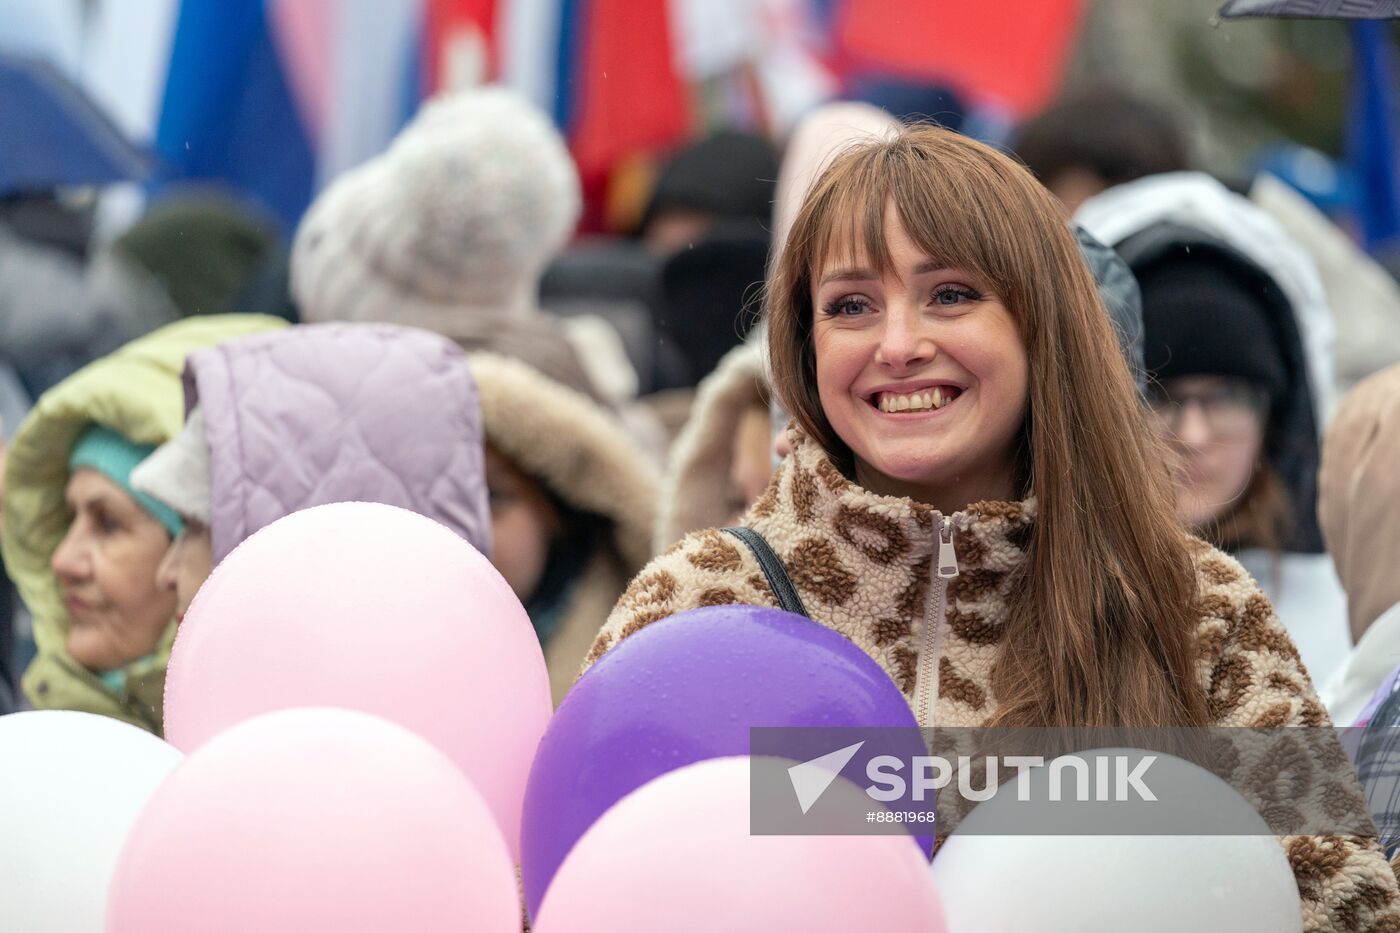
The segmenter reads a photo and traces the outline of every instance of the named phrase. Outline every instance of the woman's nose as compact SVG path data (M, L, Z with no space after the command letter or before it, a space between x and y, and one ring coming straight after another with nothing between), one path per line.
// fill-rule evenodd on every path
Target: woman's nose
M891 308L885 316L882 326L876 360L887 368L900 370L927 363L936 355L936 346L928 335L922 332L916 314Z
M76 524L71 526L53 553L50 564L55 575L64 580L82 580L91 573L91 562L88 549L81 540Z
M1209 443L1213 436L1206 414L1200 403L1194 400L1189 400L1182 405L1175 431L1178 439L1186 445L1197 447L1204 446Z

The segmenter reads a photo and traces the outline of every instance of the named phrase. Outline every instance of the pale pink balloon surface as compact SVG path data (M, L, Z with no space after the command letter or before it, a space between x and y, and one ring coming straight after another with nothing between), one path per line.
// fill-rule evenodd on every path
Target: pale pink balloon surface
M187 754L227 727L260 713L301 706L344 707L380 715L425 737L459 765L490 806L513 853L517 853L523 795L530 764L552 710L545 659L530 620L509 586L485 557L447 528L408 510L373 503L336 503L293 513L250 536L221 562L197 594L176 636L165 693L165 737Z
M417 933L505 933L520 930L520 909L512 860L486 803L452 762L421 738L378 717L341 709L297 709L263 715L231 728L186 758L157 791L136 821L119 858L108 895L107 933L288 933L411 930Z
M555 874L533 928L536 933L771 933L777 929L813 933L847 933L854 930L887 930L905 933L947 933L941 904L921 849L906 835L756 836L749 833L749 758L716 758L669 772L638 789L607 811L578 842ZM826 793L864 794L841 778Z

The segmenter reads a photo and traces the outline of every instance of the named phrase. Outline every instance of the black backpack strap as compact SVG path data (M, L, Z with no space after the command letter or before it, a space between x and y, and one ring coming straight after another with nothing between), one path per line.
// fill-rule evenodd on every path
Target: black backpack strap
M746 545L756 558L773 593L783 610L811 618L781 560L761 534L747 527L724 527L722 531L738 539Z

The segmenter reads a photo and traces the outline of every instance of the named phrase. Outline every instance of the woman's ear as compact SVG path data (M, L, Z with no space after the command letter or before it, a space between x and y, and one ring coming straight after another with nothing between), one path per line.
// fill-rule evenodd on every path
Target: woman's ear
M183 543L183 533L173 538L157 568L156 583L161 590L173 592L177 590L179 553Z

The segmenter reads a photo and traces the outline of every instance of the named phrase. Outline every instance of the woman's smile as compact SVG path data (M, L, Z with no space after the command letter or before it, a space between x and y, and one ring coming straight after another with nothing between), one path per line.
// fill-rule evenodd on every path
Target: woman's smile
M858 474L877 491L908 496L953 511L974 498L1014 496L1015 454L1028 398L1028 363L1015 319L983 278L966 270L946 268L907 235L892 204L885 213L888 268L879 272L868 256L836 257L855 261L849 265L834 260L813 291L813 332L818 392L832 429L851 449Z
M934 383L882 388L867 394L865 398L869 405L884 414L909 415L930 414L943 411L962 394L961 387L946 383Z

